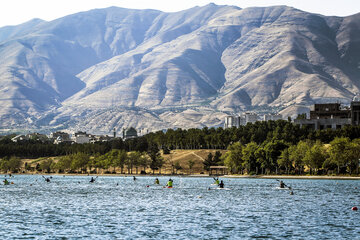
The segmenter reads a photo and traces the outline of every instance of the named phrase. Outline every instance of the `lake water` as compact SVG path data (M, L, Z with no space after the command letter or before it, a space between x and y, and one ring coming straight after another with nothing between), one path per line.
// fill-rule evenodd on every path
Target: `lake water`
M161 186L153 185L155 177L138 177L135 182L132 177L99 177L95 183L89 183L90 177L82 176L53 176L51 183L46 183L42 177L22 175L9 179L15 183L7 186L1 185L0 212L1 225L0 230L1 239L170 239L345 239L360 239L360 211L351 211L352 206L360 206L360 181L340 180L283 180L293 188L294 195L290 195L288 190L277 190L278 182L272 179L221 178L229 190L219 190L212 186L213 178L173 177L174 185L172 189L163 188L169 177L159 177Z

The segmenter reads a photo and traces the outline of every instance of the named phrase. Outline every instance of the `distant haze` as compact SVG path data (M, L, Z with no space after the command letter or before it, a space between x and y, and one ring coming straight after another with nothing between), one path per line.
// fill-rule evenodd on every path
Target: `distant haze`
M2 0L0 10L0 26L11 25L16 25L27 21L34 18L38 18L49 21L60 17L82 11L98 8L103 8L113 6L136 9L155 9L167 12L175 12L191 8L195 6L203 6L212 2L218 5L233 5L243 8L257 6L264 6L285 5L297 8L306 11L314 13L319 13L328 16L348 16L357 13L360 9L360 1L356 0L267 0L192 0L183 0L179 1L173 0L74 0L23 0Z

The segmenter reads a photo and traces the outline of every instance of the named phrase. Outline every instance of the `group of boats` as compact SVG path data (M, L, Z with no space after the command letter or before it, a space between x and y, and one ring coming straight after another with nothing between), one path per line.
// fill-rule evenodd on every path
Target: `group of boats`
M225 188L225 184L224 184L223 180L219 180L218 176L217 178L212 178L215 180L214 181L208 188L208 190L218 189L221 190L230 190L229 188ZM291 195L293 195L294 194L292 190L291 186L286 185L282 180L276 180L279 182L279 186L275 188L277 189L284 190L289 190ZM170 178L167 182L167 184L162 188L173 188L173 180ZM5 176L5 180L3 181L4 185L7 185L14 184L14 182L11 182L6 179L6 174ZM90 181L88 182L93 183L97 180L98 176L96 177L91 177ZM44 178L45 182L50 182L52 177L47 177L41 176ZM160 182L158 178L155 178L154 184L160 186ZM134 176L133 175L133 180L135 181L138 179ZM11 178L13 177L10 173L9 177ZM150 185L147 185L147 187L150 187Z

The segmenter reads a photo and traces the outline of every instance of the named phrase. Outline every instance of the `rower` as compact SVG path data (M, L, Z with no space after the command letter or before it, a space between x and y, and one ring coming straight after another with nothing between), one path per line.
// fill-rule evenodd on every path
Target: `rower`
M136 181L137 180L135 176L133 176L133 180Z
M169 188L172 188L173 186L173 180L170 178L166 186Z
M92 176L91 179L89 182L91 183L95 182L95 180Z
M224 184L222 179L221 182L219 184L219 188L224 188Z
M159 184L159 179L157 177L155 180L155 184Z
M2 182L4 182L4 185L9 185L10 184L8 180L6 179Z
M280 181L280 188L285 188L285 185L283 181Z
M219 183L219 178L218 177L216 178L212 178L216 181L213 183L219 185L220 181Z

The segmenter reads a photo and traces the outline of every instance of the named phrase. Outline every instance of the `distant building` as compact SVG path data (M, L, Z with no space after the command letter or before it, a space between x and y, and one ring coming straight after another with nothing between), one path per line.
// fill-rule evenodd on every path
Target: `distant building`
M340 129L347 125L360 125L360 100L356 96L351 103L350 108L346 107L342 107L340 103L315 104L313 108L310 112L310 119L295 119L295 124L299 124L301 126L307 126L313 129L317 130L328 129L328 128L335 129Z
M27 138L31 140L34 140L44 142L48 141L48 137L44 134L36 133L30 133L26 135Z
M78 131L80 132L76 132L73 137L73 141L76 143L80 144L89 143L91 138L91 136L85 132Z
M255 113L251 113L247 112L249 113L245 113L244 118L245 116L245 125L248 123L256 123L254 122L258 121L258 115Z
M239 116L226 116L225 119L224 127L225 129L227 128L238 127L242 125L241 122L242 124L242 118ZM243 120L244 122L244 119Z
M115 139L114 137L106 135L95 135L91 136L90 142L92 143L99 142L107 142L112 140ZM116 137L116 134L115 135Z
M27 136L23 135L18 135L14 137L11 139L14 143L15 142L26 140L30 140L29 139Z
M228 128L244 126L248 123L256 123L254 122L258 121L258 115L255 113L244 113L243 115L239 116L226 116L225 118L224 127L225 129Z
M15 142L27 140L32 140L44 142L48 141L48 137L46 135L38 133L30 133L26 135L18 135L11 139L14 143Z
M360 98L356 96L351 103L351 124L354 125L360 125Z
M280 114L265 114L264 117L264 121L268 121L272 120L273 121L282 120L282 115Z
M341 104L339 103L328 103L324 104L315 104L314 106L314 110L310 111L310 119L345 119L350 118L351 114L351 113L350 109L341 108Z
M140 128L139 135L142 136L143 136L149 133L151 131L147 128L142 128L141 130Z
M123 138L124 140L133 138L137 138L138 137L136 129L132 127L125 129L124 127L123 132Z
M50 139L56 144L62 143L65 142L71 142L70 135L68 133L57 131L59 132L54 132L50 134Z

